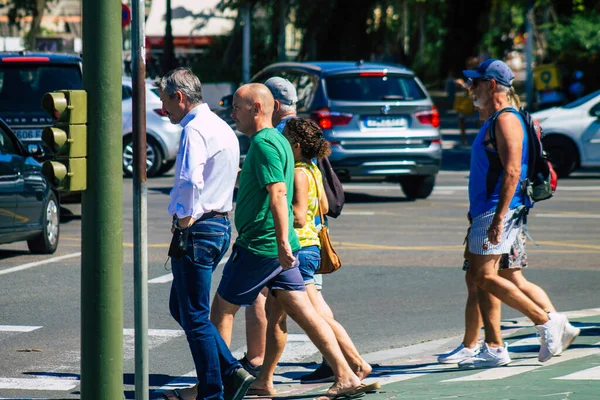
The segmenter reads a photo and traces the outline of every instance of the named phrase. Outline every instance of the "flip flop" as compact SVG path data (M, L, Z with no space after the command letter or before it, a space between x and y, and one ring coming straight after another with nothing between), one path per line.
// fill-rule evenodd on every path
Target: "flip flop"
M274 389L263 389L250 387L246 393L246 396L263 397L271 397L276 396L278 390Z
M361 384L349 392L341 393L337 395L327 395L321 396L316 399L320 400L344 400L355 399L360 398L364 396L368 393L373 393L382 386L379 382L374 382L369 384Z
M197 395L197 385L193 385L195 386L181 389L177 389L166 391L161 393L164 399L169 400L195 400Z

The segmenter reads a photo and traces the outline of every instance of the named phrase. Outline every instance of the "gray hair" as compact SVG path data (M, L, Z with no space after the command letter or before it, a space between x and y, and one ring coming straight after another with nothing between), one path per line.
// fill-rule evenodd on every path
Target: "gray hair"
M294 113L296 112L296 104L288 105L281 103L280 104L280 112L285 113L283 114Z
M156 85L161 91L171 97L178 91L182 92L185 97L189 100L191 104L198 104L202 103L202 93L200 79L188 68L180 67L170 71L157 81Z
M504 93L506 94L509 101L514 107L519 108L521 106L519 97L517 93L515 92L514 87L510 86L510 87L498 84L497 87L497 92L500 93Z

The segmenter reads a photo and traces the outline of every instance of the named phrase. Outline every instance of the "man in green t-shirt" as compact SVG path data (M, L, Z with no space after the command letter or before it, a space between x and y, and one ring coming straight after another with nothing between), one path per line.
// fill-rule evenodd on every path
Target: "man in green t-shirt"
M244 85L238 89L234 95L231 114L239 131L251 137L251 144L239 178L239 188L236 201L235 222L238 236L224 270L211 311L211 319L226 343L230 345L234 316L241 306L250 306L264 287L269 288L267 306L290 315L307 334L325 357L335 372L336 380L326 394L333 397L361 392L362 386L358 377L345 360L331 328L313 307L305 290L303 279L297 266L296 254L300 246L291 223L293 219L292 199L294 168L294 159L290 145L286 138L273 128L271 120L274 104L273 96L265 85L253 83ZM267 337L265 360L276 360L269 365L275 365L283 351L286 328L283 324ZM254 390L255 394L274 393L274 387L254 387L248 393ZM260 375L270 373L274 371L261 371Z

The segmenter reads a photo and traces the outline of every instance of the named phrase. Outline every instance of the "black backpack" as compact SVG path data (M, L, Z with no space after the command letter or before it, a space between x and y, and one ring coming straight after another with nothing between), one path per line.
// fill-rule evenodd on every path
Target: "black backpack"
M333 218L337 218L341 214L345 201L345 199L343 187L339 179L335 173L327 157L318 160L317 165L321 172L323 179L323 183L326 195L329 205L329 210L326 215Z
M528 163L528 174L525 182L522 182L522 188L532 203L548 199L552 197L557 187L557 176L543 148L542 141L543 133L540 125L525 109L521 108L518 111L511 107L507 107L499 111L493 116L489 134L489 142L497 151L495 135L495 123L498 116L504 112L509 112L518 113L523 120L526 128L528 141L529 158Z

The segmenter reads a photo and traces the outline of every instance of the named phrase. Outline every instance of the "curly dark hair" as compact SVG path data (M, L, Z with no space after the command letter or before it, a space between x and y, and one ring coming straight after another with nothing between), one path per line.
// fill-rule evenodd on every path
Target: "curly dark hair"
M291 118L286 123L286 128L284 132L291 144L300 144L300 147L303 157L308 160L315 158L320 159L331 154L330 145L328 141L323 138L323 134L321 128L312 120L300 118Z

